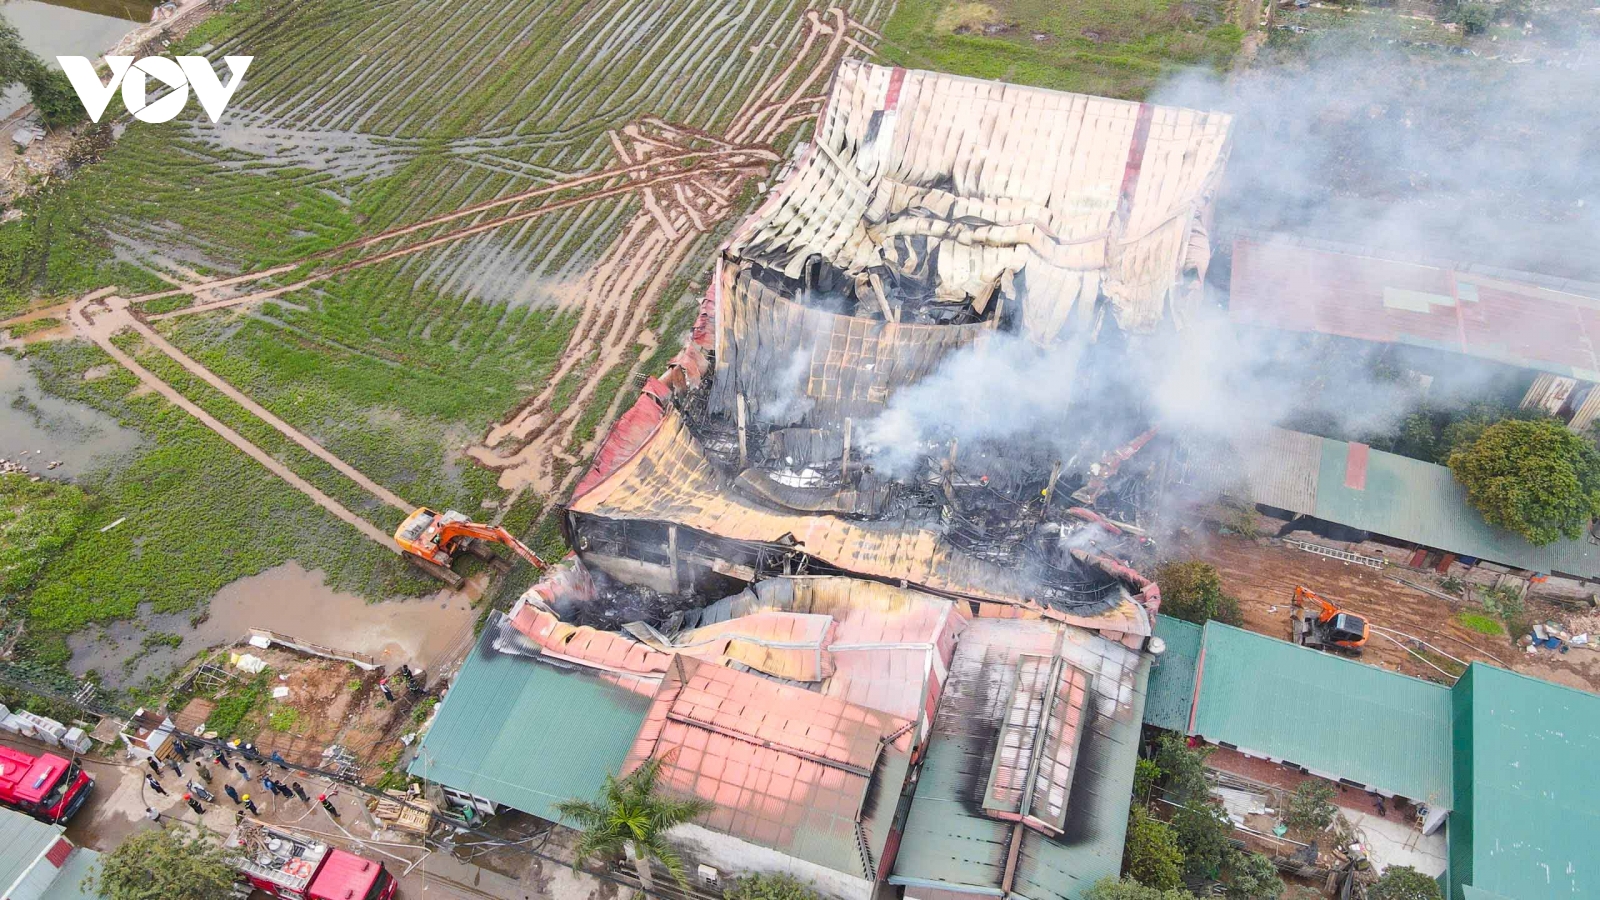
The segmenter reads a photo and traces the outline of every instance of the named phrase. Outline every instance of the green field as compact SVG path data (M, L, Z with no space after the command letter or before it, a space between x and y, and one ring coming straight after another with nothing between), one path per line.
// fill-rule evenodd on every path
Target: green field
M131 124L99 160L20 204L24 218L0 227L0 318L114 285L123 297L162 291L174 283L304 263L253 288L280 286L356 257L418 242L488 218L482 213L357 250L307 260L350 241L617 164L609 133L647 116L719 135L749 97L793 62L806 35L804 3L763 0L733 7L713 0L544 0L512 7L483 0L440 5L419 0L242 0L189 35L171 50L256 57L221 126L198 114L164 125ZM169 319L155 325L176 347L371 478L409 501L489 515L509 494L460 451L548 384L579 318L569 293L641 209L635 196L592 200L335 277L245 308ZM377 598L422 593L435 587L181 411L146 391L94 345L71 341L30 345L26 357L47 390L107 412L146 438L136 455L81 481L82 497L63 514L61 497L10 497L14 516L66 532L1 602L7 621L28 623L22 658L51 666L65 661L64 636L93 623L134 616L143 602L159 613L197 609L222 585L293 559L326 573L331 586ZM645 316L657 347L635 346L610 368L587 364L557 394L568 407L586 381L598 384L577 415L570 454L595 435L636 367L660 367L679 343L720 228L705 235ZM159 377L357 514L388 530L401 515L131 334L116 343ZM506 509L505 522L547 552L561 549L550 511L560 499L527 492ZM566 189L499 208L493 215L518 213L581 196ZM843 3L863 24L881 26L889 0ZM193 301L182 296L148 303L147 315L181 309ZM802 64L784 87L793 90L806 73Z
M1081 3L1060 3L1047 0L993 0L985 3L960 0L902 0L885 28L886 56L900 64L977 77L1126 99L1142 99L1165 77L1184 67L1226 68L1239 46L1243 32L1231 20L1230 6L1223 2L1190 4L1169 0L1091 0Z

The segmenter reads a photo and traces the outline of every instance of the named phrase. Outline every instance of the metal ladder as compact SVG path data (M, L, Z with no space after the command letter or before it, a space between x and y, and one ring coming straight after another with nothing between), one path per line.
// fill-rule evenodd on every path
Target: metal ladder
M1286 539L1285 543L1296 548L1319 555L1344 561L1351 562L1377 569L1386 568L1387 562L1381 558L1369 557L1347 551L1332 548L1292 539Z

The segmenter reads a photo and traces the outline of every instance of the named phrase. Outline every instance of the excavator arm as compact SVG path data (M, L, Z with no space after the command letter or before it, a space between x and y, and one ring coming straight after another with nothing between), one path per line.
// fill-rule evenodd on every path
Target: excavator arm
M546 570L549 566L529 548L503 527L469 522L446 522L440 527L439 544L443 547L451 547L459 538L473 538L505 545L540 571Z

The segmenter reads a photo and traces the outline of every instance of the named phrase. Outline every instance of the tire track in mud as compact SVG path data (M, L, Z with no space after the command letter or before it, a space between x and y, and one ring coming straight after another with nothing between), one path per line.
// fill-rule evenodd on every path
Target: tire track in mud
M270 472L301 492L319 506L356 529L367 538L393 552L399 552L391 537L295 473L290 468L203 409L172 386L141 365L112 341L113 336L125 327L136 327L126 300L114 297L93 299L88 295L73 303L68 314L69 322L77 333L94 342L116 362L139 379L141 384L155 391L263 466ZM223 392L237 403L254 405L242 393L229 387ZM91 307L101 310L98 315L91 314Z
M466 451L482 465L500 472L500 486L517 494L526 489L547 495L567 489L581 471L581 460L591 454L630 392L619 389L585 447L572 447L578 427L605 374L627 361L626 356L640 341L644 320L699 239L735 211L731 202L741 180L719 185L705 176L676 182L664 198L654 190L660 183L634 182L645 204L606 255L593 266L578 289L584 298L579 322L546 386ZM807 34L792 59L736 115L722 138L648 117L607 135L624 170L660 151L681 158L678 148L694 141L737 147L765 146L787 128L816 114L788 115L789 111L821 99L805 95L851 48L846 39L854 24L841 7L827 9L831 24L813 9L806 13ZM588 367L584 383L560 411L551 410L559 385L581 365ZM824 35L830 37L800 83L781 100L777 99ZM705 206L697 208L689 191L697 186ZM558 462L570 467L558 484L555 477ZM657 335L654 340L671 340L673 336Z

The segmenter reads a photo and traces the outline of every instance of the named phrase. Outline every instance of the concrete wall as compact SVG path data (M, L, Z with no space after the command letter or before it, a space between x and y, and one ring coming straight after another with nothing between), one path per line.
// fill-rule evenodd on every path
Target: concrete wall
M867 879L826 868L737 838L690 824L677 827L668 836L684 857L691 879L695 879L695 865L704 864L717 868L724 885L739 875L763 873L785 873L809 884L823 896L840 900L872 900L877 885Z

